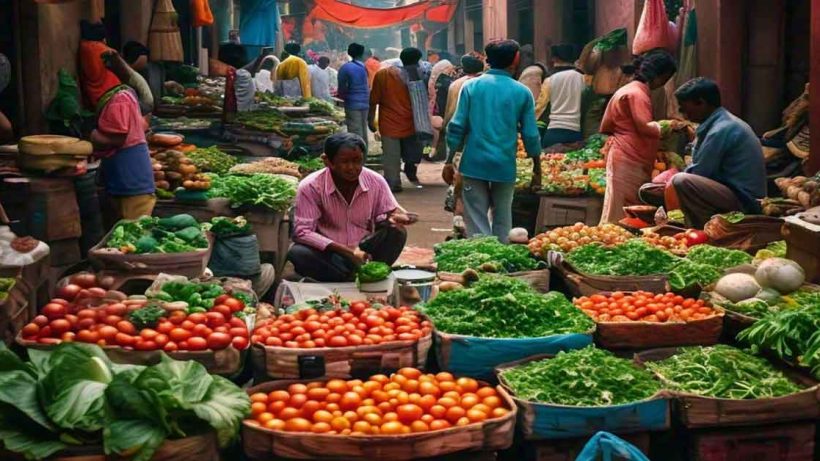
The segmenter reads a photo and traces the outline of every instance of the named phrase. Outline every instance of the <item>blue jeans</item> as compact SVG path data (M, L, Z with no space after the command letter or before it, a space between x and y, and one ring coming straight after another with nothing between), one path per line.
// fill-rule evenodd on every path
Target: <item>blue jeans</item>
M542 140L542 147L547 148L559 144L570 144L583 141L583 135L580 131L576 131L565 129L557 129L547 129Z
M512 223L512 206L515 184L511 183L491 182L467 177L463 177L462 199L464 206L464 218L468 236L472 237L478 235L496 235L502 243L508 243L508 236ZM492 212L492 219L488 216Z

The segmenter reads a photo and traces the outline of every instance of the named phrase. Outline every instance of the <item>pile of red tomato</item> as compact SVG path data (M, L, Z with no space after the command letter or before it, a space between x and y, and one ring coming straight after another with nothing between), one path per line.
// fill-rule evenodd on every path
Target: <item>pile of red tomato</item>
M495 389L470 378L455 378L450 373L426 374L416 368L403 368L390 377L381 374L372 376L366 381L333 379L326 382L312 382L308 384L292 384L285 389L251 395L251 418L246 420L246 424L272 430L360 436L405 434L441 430L456 426L464 426L507 415L510 410Z
M249 347L249 334L245 322L233 315L246 307L242 301L225 294L215 299L215 306L207 312L188 314L184 311L178 310L157 318L154 328L137 329L131 319L135 312L146 307L148 301L144 299L127 299L126 294L90 285L96 284L93 274L83 274L78 278L72 278L69 284L57 290L63 297L53 299L41 309L41 313L22 329L21 335L24 340L48 344L56 344L62 341L73 341L145 351L162 350L169 352L179 351L219 350L232 346L240 350Z
M716 315L717 311L710 307L702 300L698 300L681 296L674 293L656 294L642 291L631 293L615 292L608 296L600 294L575 299L573 303L593 319L602 322L626 322L633 321L656 322L685 322L704 319Z
M375 309L368 302L353 302L347 310L341 308L322 312L312 309L307 309L258 322L251 338L252 342L268 346L278 346L291 348L345 347L349 346L374 345L392 341L415 341L430 334L433 327L428 320L424 320L418 312L408 307L395 308L387 306Z

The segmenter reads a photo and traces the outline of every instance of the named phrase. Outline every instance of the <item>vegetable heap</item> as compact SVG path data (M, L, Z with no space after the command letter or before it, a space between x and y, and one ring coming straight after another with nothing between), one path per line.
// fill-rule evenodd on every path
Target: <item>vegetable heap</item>
M391 267L387 264L382 262L374 261L360 266L357 272L357 281L360 283L370 283L379 282L387 279L392 271Z
M474 379L464 377L456 379L450 373L426 374L416 368L403 368L389 377L381 374L371 376L367 381L334 379L307 384L295 384L267 393L251 394L251 419L246 419L245 424L274 431L299 432L334 435L368 436L391 435L436 431L458 426L466 426L505 416L511 411L494 388L480 383ZM418 399L406 400L407 395L415 395Z
M230 169L230 174L245 175L249 175L261 173L270 174L278 174L292 176L299 179L301 176L298 165L282 158L276 157L267 157L248 163L241 163L234 166Z
M323 160L319 157L312 157L304 156L292 160L292 162L299 166L299 170L303 176L319 170L325 167Z
M723 248L703 244L692 247L686 257L689 260L695 263L710 265L720 270L723 270L745 264L751 263L753 257L747 253L742 251Z
M528 283L507 276L487 275L468 288L442 292L422 309L430 317L438 330L446 333L491 338L521 338L542 337L560 334L579 333L587 333L594 328L594 322L569 302L563 294L556 292L541 294L535 291Z
M558 228L538 235L531 239L528 245L532 255L544 257L550 251L569 252L578 247L594 243L598 243L609 246L626 242L635 236L620 226L612 224L604 224L600 226L588 226L580 222L570 226Z
M0 343L0 429L0 439L7 450L21 454L30 459L44 459L69 447L102 443L106 454L116 454L135 461L148 461L167 439L177 439L216 431L220 446L226 446L237 434L241 420L250 412L250 400L242 390L225 378L211 375L197 362L172 360L163 354L160 363L152 366L119 365L111 362L99 346L65 343L50 351L28 349L31 362L24 362Z
M239 234L246 234L251 231L251 227L247 220L243 216L239 216L232 218L221 216L212 218L209 230L215 235L220 237L225 236L231 236Z
M143 217L133 221L120 221L115 227L106 243L106 248L116 249L123 253L135 253L139 254L152 253L179 253L196 251L207 248L209 244L197 221L191 216L187 214L181 214L167 218Z
M721 277L715 285L713 293L717 301L727 308L741 313L752 312L764 315L769 311L774 312L784 308L791 308L800 304L794 299L795 294L803 302L811 304L813 296L811 287L802 287L805 280L805 271L795 262L787 259L779 258L768 258L759 263L753 275L742 273L732 273ZM780 306L769 310L767 306Z
M208 197L223 197L229 199L232 207L249 206L260 206L275 211L286 211L292 204L296 194L296 188L294 183L280 177L267 174L253 174L248 176L232 175L213 177L212 187L208 192Z
M588 245L577 248L566 255L566 261L582 273L594 275L625 276L639 276L665 274L669 272L680 259L666 251L658 249L637 238L612 247L604 247L600 245Z
M742 251L717 247L705 244L700 244L690 248L685 258L678 263L669 273L668 278L671 287L677 291L695 285L705 287L719 280L724 270L752 262L752 256Z
M609 297L599 294L588 297L584 296L575 300L574 304L597 322L626 322L633 321L656 322L685 322L704 319L718 314L714 309L706 305L703 300L687 299L673 293L657 294L641 291L630 294L615 292Z
M752 399L777 397L799 392L801 388L764 359L727 345L716 345L711 347L691 347L681 348L679 353L662 361L646 363L646 367L657 374L669 389L710 397L732 399Z
M215 300L226 292L219 284L211 283L179 282L173 281L164 283L159 291L148 294L150 298L156 300L168 303L175 303L176 310L184 310L188 313L203 313L214 306Z
M647 371L638 367L630 360L619 358L607 351L590 346L583 349L559 353L553 358L530 362L501 372L501 376L509 387L518 398L541 403L575 406L606 406L626 404L647 399L662 389L660 383Z
M458 240L451 240L434 246L435 258L438 271L447 272L462 272L468 269L474 269L486 272L514 272L532 270L538 268L538 262L531 257L526 247L519 245L506 245L500 242L497 237L489 236Z
M235 157L224 152L215 146L204 148L198 148L188 153L188 157L191 161L200 171L221 174L227 173L229 169L238 163Z
M809 368L814 376L820 380L820 299L815 296L812 304L802 308L777 312L766 316L738 334L737 339L742 343L751 346L753 351L765 351L773 354L783 360Z
M761 299L755 299L747 300L737 303L726 303L720 304L724 307L735 312L759 319L781 311L808 308L820 308L820 291L808 289L801 289L790 294L782 296L777 299L768 301Z

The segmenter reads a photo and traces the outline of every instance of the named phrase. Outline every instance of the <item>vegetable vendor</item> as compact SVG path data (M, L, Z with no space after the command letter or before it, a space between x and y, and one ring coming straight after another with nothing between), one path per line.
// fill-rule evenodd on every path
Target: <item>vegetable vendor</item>
M714 81L703 78L696 78L682 85L675 93L681 111L687 119L700 124L696 132L696 139L693 152L693 163L685 171L672 177L663 196L658 187L643 186L641 197L649 204L664 205L664 195L671 201L677 201L690 227L702 228L713 215L739 211L750 214L761 214L759 200L766 196L766 171L764 155L758 138L749 125L722 107L719 87ZM667 208L673 208L673 204L669 203Z
M397 260L408 238L404 226L415 222L397 203L386 181L377 173L364 167L365 144L360 136L350 133L339 133L331 136L325 141L325 151L322 158L326 167L306 177L299 185L295 205L294 243L288 252L288 258L299 275L323 282L346 282L354 280L357 268L370 259L391 265Z
M310 75L307 63L300 57L301 47L298 43L289 43L284 46L287 56L276 68L276 79L281 81L298 80L301 90L301 97L308 98L312 96ZM284 96L294 96L291 93Z

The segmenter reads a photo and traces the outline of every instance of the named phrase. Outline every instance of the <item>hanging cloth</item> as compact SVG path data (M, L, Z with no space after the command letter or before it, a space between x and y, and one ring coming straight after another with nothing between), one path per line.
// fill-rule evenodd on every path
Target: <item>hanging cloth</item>
M208 0L191 0L192 26L194 27L211 26L214 22L214 17L211 11Z
M683 36L681 45L680 60L676 77L676 84L679 86L698 75L697 66L697 51L698 33L697 16L696 11L693 7L686 16L684 26Z
M243 45L262 46L273 46L276 42L276 38L280 21L278 8L276 0L241 0L240 5L240 40Z
M410 22L416 23L424 21L448 23L452 18L458 6L458 1L430 0L422 0L414 4L391 8L374 8L355 5L339 0L314 0L314 6L309 15L310 19L328 21L347 27L362 28L380 28L394 26Z

